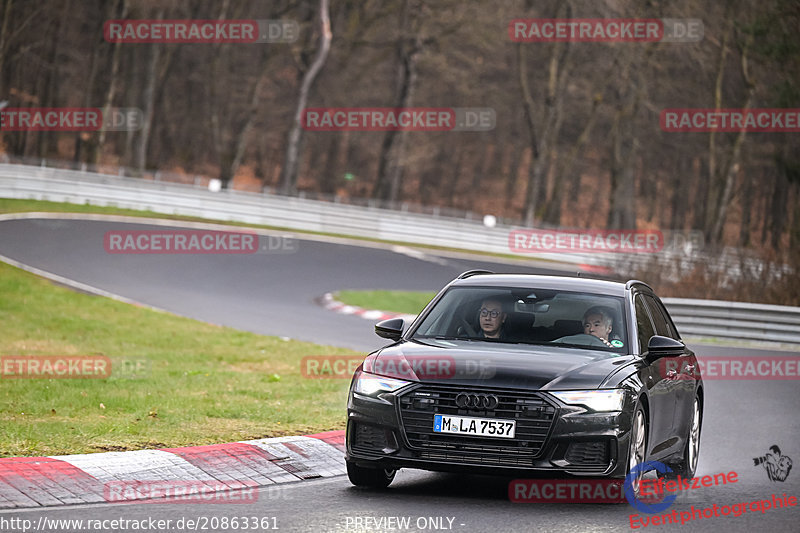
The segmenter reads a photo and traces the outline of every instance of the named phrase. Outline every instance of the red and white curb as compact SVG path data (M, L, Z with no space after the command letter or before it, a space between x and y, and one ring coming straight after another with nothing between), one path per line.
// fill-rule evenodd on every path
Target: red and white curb
M389 312L377 310L369 310L356 306L348 305L336 300L332 293L327 293L318 299L318 303L327 309L339 313L358 316L367 320L378 321L394 318L402 318L409 322L414 320L417 315Z
M236 489L261 487L307 479L337 476L346 473L344 458L344 431L332 431L313 435L272 438L215 445L148 450L48 457L17 457L0 459L0 509L39 507L117 501L109 498L109 486L135 486L143 482L159 482L204 485L204 493ZM129 491L124 500L152 500L152 493Z

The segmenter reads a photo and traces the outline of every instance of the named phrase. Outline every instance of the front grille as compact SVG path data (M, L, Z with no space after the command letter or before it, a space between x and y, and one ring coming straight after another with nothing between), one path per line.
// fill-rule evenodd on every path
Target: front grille
M534 458L541 452L557 413L557 408L536 392L511 392L487 389L466 389L454 386L424 385L402 394L399 398L398 406L404 431L413 452L420 458L486 465L530 467ZM515 437L511 439L433 433L434 414L456 415L487 418L516 420ZM461 392L492 394L498 398L498 405L491 409L458 408L455 398Z
M565 455L565 460L572 465L587 466L601 466L605 467L610 462L608 441L593 441L589 442L571 442Z

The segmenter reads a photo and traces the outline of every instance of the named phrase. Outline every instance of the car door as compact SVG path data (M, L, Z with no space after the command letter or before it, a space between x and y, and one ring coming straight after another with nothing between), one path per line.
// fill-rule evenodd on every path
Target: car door
M673 382L671 388L675 396L675 404L673 426L676 436L682 439L686 437L693 412L693 404L696 381L694 377L697 366L697 359L691 350L687 349L678 356L663 358L669 362L661 365L667 369L667 378ZM660 300L648 294L645 299L656 329L657 334L680 340L669 315Z
M642 370L642 381L648 392L648 397L650 405L648 455L656 454L671 446L669 440L673 435L673 424L675 405L675 400L671 390L674 383L666 377L667 369L657 360L647 363ZM648 352L648 344L651 337L656 334L655 328L642 293L634 295L634 307L639 353L645 358Z

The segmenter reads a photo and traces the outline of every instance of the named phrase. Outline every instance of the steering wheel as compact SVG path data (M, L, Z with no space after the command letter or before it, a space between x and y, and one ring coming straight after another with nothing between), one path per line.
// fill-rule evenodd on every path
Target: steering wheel
M460 317L459 320L461 325L469 336L471 337L475 337L479 336L477 334L470 324L462 317Z
M582 344L593 346L607 347L607 345L601 340L593 335L581 333L582 334L577 334L563 337L556 339L550 342L557 343Z

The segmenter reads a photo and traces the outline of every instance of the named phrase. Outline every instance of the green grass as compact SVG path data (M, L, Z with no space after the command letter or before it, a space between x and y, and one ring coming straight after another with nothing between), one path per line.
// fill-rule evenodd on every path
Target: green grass
M49 455L206 444L305 433L344 428L348 379L305 379L300 373L300 359L307 355L356 353L352 351L238 331L64 289L16 268L0 263L0 320L4 326L0 342L0 355L103 355L112 359L114 371L108 379L0 379L0 456Z
M379 290L344 290L336 293L335 298L343 303L369 309L411 314L418 314L437 293L432 292L399 291Z
M67 290L0 262L0 318L4 328L0 341L0 355L104 355L113 361L115 370L108 379L0 379L0 456L51 455L205 444L344 428L347 379L304 379L300 372L300 360L307 355L356 353L351 351L237 331ZM97 213L205 222L275 229L279 228L113 207L0 198L0 213L33 212ZM363 294L347 291L339 298L364 307L417 314L435 293L409 293L378 291ZM343 236L359 240L399 244L392 241ZM300 233L339 236L343 235L291 230ZM453 250L434 246L417 246L421 248ZM510 254L475 254L506 257Z

